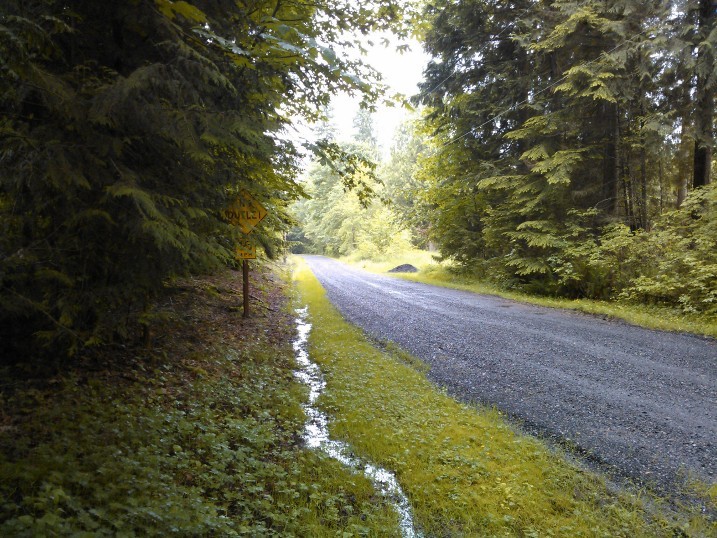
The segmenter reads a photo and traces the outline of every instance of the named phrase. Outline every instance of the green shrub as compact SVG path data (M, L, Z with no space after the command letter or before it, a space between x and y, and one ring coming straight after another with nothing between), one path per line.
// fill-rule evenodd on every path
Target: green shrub
M677 306L685 313L704 313L710 315L717 315L717 184L692 191L680 209L666 214L657 222L654 228L632 247L634 275L620 293L620 297L632 301Z

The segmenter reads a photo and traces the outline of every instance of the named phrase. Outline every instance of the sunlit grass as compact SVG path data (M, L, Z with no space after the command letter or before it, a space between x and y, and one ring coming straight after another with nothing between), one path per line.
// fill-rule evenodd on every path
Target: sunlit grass
M385 273L390 269L404 263L410 263L419 269L418 273L395 274L395 276L413 281L482 294L495 295L514 300L548 307L569 309L596 315L620 319L632 324L648 328L676 332L686 332L701 335L717 337L717 319L693 314L685 314L671 308L582 299L576 300L544 297L503 289L496 285L456 273L449 262L440 263L433 258L434 253L418 250L389 255L377 260L358 260L349 256L341 259L345 262L375 273Z
M407 250L405 251L388 253L382 256L371 259L362 258L356 255L348 256L341 258L342 261L373 272L384 273L395 267L405 264L411 264L421 271L427 271L432 269L438 263L434 258L435 254L424 250Z
M308 304L313 329L309 340L311 358L320 364L326 375L328 387L319 404L334 418L330 425L331 434L350 443L360 455L396 472L400 482L413 505L417 521L428 536L673 536L681 533L698 536L717 532L717 528L704 521L699 515L683 514L678 523L669 515L645 511L638 495L627 493L612 493L598 476L575 467L536 440L517 433L496 410L478 409L457 403L432 385L419 370L411 366L407 355L393 350L379 351L366 340L360 330L346 323L328 301L319 283L303 263L295 274L303 303Z

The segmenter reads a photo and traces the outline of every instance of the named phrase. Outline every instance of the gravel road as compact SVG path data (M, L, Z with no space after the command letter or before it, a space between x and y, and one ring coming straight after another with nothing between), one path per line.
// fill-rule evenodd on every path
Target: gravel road
M574 312L533 306L494 297L430 286L365 272L324 257L308 256L304 257L345 319L359 326L375 339L395 342L430 365L429 377L461 400L493 405L521 421L528 430L540 433L573 448L590 462L664 491L674 491L687 474L711 483L717 481L717 342L713 339L649 330Z

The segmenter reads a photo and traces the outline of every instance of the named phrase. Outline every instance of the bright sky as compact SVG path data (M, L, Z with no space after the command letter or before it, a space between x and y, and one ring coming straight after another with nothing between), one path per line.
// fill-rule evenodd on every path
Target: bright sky
M423 51L419 43L415 41L397 43L395 37L387 47L382 46L380 34L366 38L365 48L369 51L362 61L372 66L382 75L382 82L388 86L387 95L402 94L408 98L418 92L418 84L422 79L423 71L429 58ZM388 156L395 131L402 121L408 117L409 111L399 104L393 107L378 106L377 112L373 114L375 131L384 156ZM338 129L338 141L349 141L353 133L353 120L359 108L360 98L339 94L332 99L333 121ZM300 120L295 120L293 126L289 131L288 136L296 141L298 146L314 137L310 127ZM396 49L399 44L408 44L411 50L400 53ZM375 43L372 47L368 44L369 40Z
M380 36L372 36L371 41L375 42L375 46L364 45L369 51L364 61L382 74L384 83L389 86L389 95L397 93L410 97L418 91L418 84L422 79L422 75L429 58L423 51L419 43L415 41L408 42L411 50L403 53L396 52L396 47L399 43L394 39L387 48L380 44ZM394 132L401 122L407 117L408 111L401 106L391 107L380 106L373 118L379 143L385 152L390 148ZM359 99L343 94L335 97L332 101L334 116L334 121L339 129L339 140L350 140L353 130L353 119L358 109Z

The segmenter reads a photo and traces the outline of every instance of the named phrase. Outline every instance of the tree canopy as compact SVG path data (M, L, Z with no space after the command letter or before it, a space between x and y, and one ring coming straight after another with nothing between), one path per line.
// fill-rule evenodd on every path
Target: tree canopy
M269 254L276 251L291 220L285 208L303 193L296 180L298 149L282 132L292 115L318 118L331 93L341 90L375 99L370 70L336 52L346 42L345 31L368 32L397 24L402 14L395 2L308 2L289 0L237 2L225 0L131 0L107 3L84 0L7 0L0 7L0 288L0 339L8 353L29 353L28 342L72 352L84 346L126 338L151 319L150 301L172 277L231 262L234 230L221 219L221 211L239 190L246 188L269 209L270 216L262 226L257 239Z
M424 45L432 57L418 99L426 108L426 124L433 150L423 158L420 195L430 207L430 233L443 255L478 273L511 286L571 296L612 297L624 292L626 281L616 282L620 267L602 267L601 250L619 235L633 246L643 237L653 241L672 223L682 219L691 204L695 225L683 240L653 250L642 266L631 266L630 287L635 293L643 275L660 273L660 255L691 258L694 271L681 270L678 277L689 287L698 274L713 275L700 279L701 298L695 302L696 293L653 289L650 300L691 303L691 308L714 312L714 253L698 249L695 234L713 233L714 206L709 203L714 187L685 203L687 192L709 186L714 142L715 40L715 4L709 1L638 2L621 0L540 1L494 2L490 0L432 1L424 10L428 23ZM666 215L682 205L677 217ZM696 198L702 209L693 212Z
M508 285L569 296L629 297L668 302L699 311L714 311L715 266L714 231L713 171L716 14L713 1L556 0L544 1L442 0L425 4L419 31L431 57L417 101L425 110L419 137L407 133L388 162L376 168L369 102L379 95L375 72L340 52L359 45L355 37L379 30L408 31L403 4L389 0L320 2L293 0L130 0L102 3L85 0L6 0L0 7L0 337L8 357L39 353L41 343L54 354L134 337L152 321L151 300L176 276L232 263L236 231L223 220L221 212L238 192L247 188L270 212L254 237L270 257L280 250L293 222L288 206L306 193L297 175L300 149L284 132L293 117L321 120L335 91L364 95L364 110L356 119L357 141L342 146L327 136L307 145L317 157L310 191L325 197L312 202L320 218L303 231L315 240L326 237L325 250L342 253L362 244L385 250L385 236L411 229L414 244L433 244L464 268ZM641 246L649 245L651 265L637 264ZM666 270L677 271L682 287L663 277ZM392 223L374 231L365 227L368 222ZM377 194L393 205L370 203Z
M388 203L396 198L396 193L403 185L402 178L392 179L398 168L394 160L378 165L381 159L371 114L368 110L360 109L354 119L354 132L352 141L340 143L328 138L327 143L346 154L355 155L357 159L353 166L340 169L324 160L315 160L306 172L305 184L309 199L298 202L294 207L300 225L290 236L295 251L307 250L330 255L346 255L355 254L363 258L370 258L384 254L390 250L401 250L409 246L409 235L394 208ZM347 195L347 185L355 185L354 193ZM319 132L331 132L326 126L319 126Z

